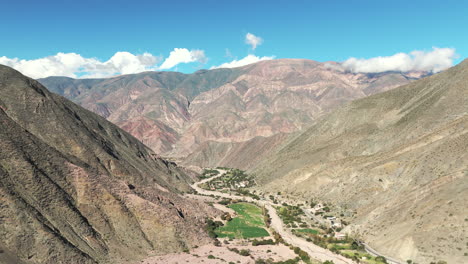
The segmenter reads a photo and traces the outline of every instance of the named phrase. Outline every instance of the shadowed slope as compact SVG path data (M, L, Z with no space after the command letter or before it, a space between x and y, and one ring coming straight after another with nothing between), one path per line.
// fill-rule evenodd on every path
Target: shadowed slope
M206 243L209 239L203 230L203 218L215 212L203 205L182 198L176 193L189 190L192 179L176 165L162 159L132 136L100 117L48 91L40 84L7 67L0 65L0 199L2 203L0 210L0 232L2 239L0 246L11 257L16 257L29 263L65 263L124 262L141 258L148 255L179 251L185 248Z

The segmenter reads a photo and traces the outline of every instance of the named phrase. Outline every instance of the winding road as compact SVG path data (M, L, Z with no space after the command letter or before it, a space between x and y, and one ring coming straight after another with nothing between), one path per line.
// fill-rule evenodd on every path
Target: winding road
M207 195L214 195L226 198L244 200L266 208L271 218L271 223L270 227L274 229L288 243L308 253L311 258L318 260L322 262L329 260L333 261L336 264L354 264L355 262L349 259L325 249L294 235L289 231L285 229L282 221L270 201L262 200L255 200L250 197L246 197L215 191L211 191L200 188L199 185L207 182L222 176L227 171L220 171L220 174L215 176L198 182L190 186L200 194Z

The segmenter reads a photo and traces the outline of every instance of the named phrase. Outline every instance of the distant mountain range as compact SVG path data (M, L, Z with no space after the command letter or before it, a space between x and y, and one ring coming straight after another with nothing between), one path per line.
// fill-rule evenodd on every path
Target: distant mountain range
M363 74L340 71L334 62L323 63L300 59L281 59L260 62L239 68L229 69L202 70L192 74L185 74L173 72L148 72L105 79L74 79L62 77L51 77L38 80L51 90L108 119L136 137L161 155L174 158L186 166L204 167L221 165L248 169L277 146L282 144L291 134L306 128L316 119L346 102L391 89L426 75L426 72Z
M211 242L204 230L204 218L214 214L214 208L181 197L180 193L189 190L192 179L183 169L161 158L131 135L99 116L49 91L39 83L6 66L0 64L0 263L70 263L125 262L140 259L151 252L168 253Z
M266 193L279 191L301 199L319 199L334 205L345 215L355 215L348 218L352 225L346 231L354 230L374 247L387 255L397 257L404 261L411 259L419 263L435 263L441 259L451 263L466 263L467 240L468 168L468 59L460 64L443 72L392 90L351 102L327 115L258 165L255 171L257 181Z

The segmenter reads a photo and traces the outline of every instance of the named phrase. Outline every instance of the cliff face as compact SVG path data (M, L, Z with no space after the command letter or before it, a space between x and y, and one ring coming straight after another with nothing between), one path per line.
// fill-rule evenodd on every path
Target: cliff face
M179 251L185 248L206 243L210 240L203 231L203 221L206 216L214 214L213 210L195 202L183 198L178 194L189 189L190 177L175 164L162 159L132 136L99 116L57 95L51 93L39 83L7 67L0 65L0 218L0 249L5 253L0 255L0 260L30 263L84 263L107 262L117 263L138 259L149 254L158 254Z
M390 256L400 257L404 261L411 259L419 263L443 260L453 263L466 263L465 251L467 242L466 234L467 230L466 207L468 200L468 60L446 71L389 91L354 101L325 116L314 125L298 136L276 153L263 160L255 172L257 180L265 191L280 191L308 200L313 197L326 201L349 213L356 212L348 231L356 229L371 246Z
M391 89L421 77L425 73L404 73L356 74L335 70L332 63L323 63L299 59L283 59L260 62L235 69L222 69L199 71L189 75L170 72L151 72L121 76L107 79L79 80L57 77L38 80L52 90L105 117L141 140L155 151L165 156L170 156L182 161L185 166L192 165L202 167L221 165L245 168L250 168L258 154L248 146L255 145L271 150L282 144L289 134L303 130L319 117L346 102Z

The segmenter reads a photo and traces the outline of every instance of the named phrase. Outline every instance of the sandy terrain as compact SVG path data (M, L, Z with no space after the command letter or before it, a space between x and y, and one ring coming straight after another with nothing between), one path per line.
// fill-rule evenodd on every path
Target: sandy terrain
M290 248L283 245L262 245L260 246L244 245L239 241L234 241L227 245L223 243L221 247L217 247L213 245L207 245L191 250L190 253L177 253L160 256L151 257L139 262L142 264L166 264L199 263L210 264L236 262L234 263L248 264L255 263L255 260L260 258L265 259L271 259L274 261L283 261L297 257L297 256ZM231 251L227 248L247 249L251 251L251 256L242 256L237 253ZM208 259L210 255L216 257L213 259Z

